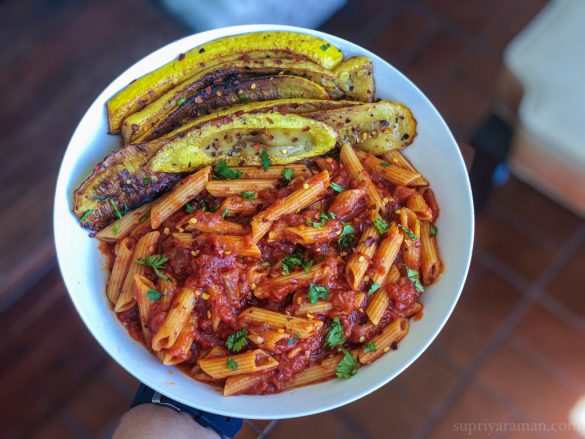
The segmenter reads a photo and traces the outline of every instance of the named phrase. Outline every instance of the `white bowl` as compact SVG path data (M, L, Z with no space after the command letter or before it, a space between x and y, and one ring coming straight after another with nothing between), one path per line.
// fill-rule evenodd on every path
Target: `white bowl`
M250 25L217 29L187 37L163 47L135 64L113 81L92 104L76 128L63 159L57 183L54 211L54 230L58 260L64 280L74 305L90 331L106 351L121 365L139 380L161 393L180 402L207 411L228 416L257 419L272 419L304 416L332 409L361 398L392 380L422 354L437 335L450 315L460 295L468 270L472 250L474 218L469 180L460 151L444 120L423 93L400 72L376 55L348 41L314 30L278 25ZM175 58L178 54L208 41L231 35L257 31L288 31L304 33L324 38L341 49L345 56L364 55L373 60L377 97L402 102L411 108L418 122L418 136L405 153L431 183L441 209L438 222L440 251L446 267L440 282L428 288L421 296L425 306L424 317L419 321L411 321L411 331L396 350L384 356L370 366L364 367L350 380L335 380L274 395L224 397L212 387L194 380L172 367L166 367L140 344L131 338L109 307L105 294L106 273L103 258L98 249L98 241L89 237L72 213L72 192L89 173L94 164L120 145L119 137L107 135L105 102L116 92L133 80Z

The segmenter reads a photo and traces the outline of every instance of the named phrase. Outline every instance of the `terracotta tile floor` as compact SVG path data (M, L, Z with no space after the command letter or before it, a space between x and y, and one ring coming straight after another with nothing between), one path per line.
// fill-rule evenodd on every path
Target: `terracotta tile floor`
M0 388L2 395L0 426L2 437L79 438L108 437L131 400L138 383L105 355L81 324L68 299L56 268L49 226L53 184L59 162L72 128L95 95L121 70L150 51L189 32L150 2L108 0L98 3L34 1L25 3L14 0L0 4L0 39L4 69L0 84L4 100L0 115L4 132L0 143L14 158L3 165L0 180L6 189L0 196L5 208L0 215L2 254L0 261L0 321L5 331L0 341ZM431 348L401 376L371 395L338 410L306 418L275 422L248 421L239 437L297 438L305 434L326 438L451 437L468 435L471 422L478 429L473 436L488 436L487 423L568 422L567 415L577 398L585 393L585 225L583 221L513 177L496 190L487 208L478 216L476 247L471 271L463 296L450 321ZM503 47L546 3L541 0L511 0L455 2L448 0L351 1L324 25L322 29L360 43L387 58L406 73L432 98L458 137L465 141L486 115L492 103ZM558 433L544 431L519 434L523 437L557 437ZM30 162L43 163L31 181ZM493 432L492 437L515 437L517 433Z

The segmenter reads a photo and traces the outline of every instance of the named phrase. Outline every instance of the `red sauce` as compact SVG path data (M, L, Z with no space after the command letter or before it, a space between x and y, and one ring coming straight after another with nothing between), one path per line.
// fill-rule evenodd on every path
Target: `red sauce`
M352 252L362 232L371 225L367 195L363 184L353 181L341 163L336 160L319 158L317 162L320 167L329 171L331 180L346 190L340 194L328 187L325 198L304 211L284 216L274 222L271 232L258 242L262 259L243 257L229 251L217 234L178 230L193 216L209 225L222 221L222 211L209 212L221 204L222 200L205 193L189 203L196 211L206 208L206 212L188 213L182 208L160 226L161 236L155 253L167 256L164 272L176 285L166 284L163 298L153 305L147 327L151 335L156 333L168 314L173 298L182 286L204 293L204 300L197 300L193 312L196 322L190 349L180 354L185 361L180 365L187 374L200 358L217 346L225 346L227 337L242 327L238 319L239 314L248 307L255 306L293 315L302 304L308 303L309 283L329 288L327 298L331 305L330 311L314 317L325 321L321 331L310 338L279 341L270 353L280 364L267 372L247 393L267 394L284 390L294 375L337 352L337 348L324 348L324 342L332 318L339 318L347 339L342 348L351 349L367 343L395 318L412 316L418 310L417 319L422 315L422 307L417 304L420 295L407 275L399 254L395 263L401 274L399 281L382 286L383 293L388 295L391 302L377 325L371 324L365 311L373 296L366 294L371 285L366 280L361 287L362 303L358 303L357 296L361 291L353 291L347 283L344 272L345 262ZM268 298L259 299L254 294L254 290L273 277L283 275L283 259L294 254L313 264L325 263L327 275L315 282L296 279L270 290ZM379 178L373 179L385 203L385 220L401 222L396 210L404 207L411 196L418 193L416 189L393 185ZM334 212L334 218L327 219L321 227L331 231L327 237L312 244L300 245L286 231L286 227L296 227L319 221L321 212ZM260 210L281 201L304 184L304 179L296 178L289 184L274 190L264 190L257 194L262 203ZM145 342L138 312L135 307L117 315L134 339ZM340 248L337 237L346 224L353 227L355 238L349 241L349 248ZM422 193L433 212L433 221L440 212L431 190L425 189ZM159 289L162 281L153 269L147 267L145 274ZM248 226L253 215L241 216L224 219ZM190 234L193 244L185 243L172 236L177 231ZM114 244L102 246L111 267L114 256ZM303 273L303 264L288 267L289 272ZM368 273L370 277L381 267L370 265ZM251 328L261 333L265 328ZM256 348L250 341L247 348ZM138 239L146 230L133 237Z

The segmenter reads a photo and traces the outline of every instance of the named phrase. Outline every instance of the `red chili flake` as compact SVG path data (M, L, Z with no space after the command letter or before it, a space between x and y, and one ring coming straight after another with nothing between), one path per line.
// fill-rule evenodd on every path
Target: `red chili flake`
M268 137L271 142L274 138L274 135L269 135Z
M178 60L181 61L185 58L185 54L183 53L182 53L178 56Z
M244 54L241 59L246 62L249 62L250 60L250 56L248 54Z
M207 95L210 95L212 92L212 88L213 87L209 86L205 88L204 91Z
M205 63L204 62L200 62L199 65L202 69L203 68L205 67Z
M275 59L275 63L278 65L281 65L282 64L282 60L278 59L276 61Z
M254 148L258 149L262 147L263 146L259 143L255 143L251 146Z
M244 111L240 110L236 112L235 115L236 116L238 117L243 115L244 113Z
M195 103L199 104L203 102L203 98L201 96L197 96L194 100Z
M306 126L301 130L304 132L306 132L310 130L310 126Z
M291 140L293 143L298 141L299 139L296 137L292 137Z
M288 108L284 107L282 107L278 109L278 111L281 115L285 115L288 114Z
M343 128L344 124L342 122L338 122L336 125L337 128Z

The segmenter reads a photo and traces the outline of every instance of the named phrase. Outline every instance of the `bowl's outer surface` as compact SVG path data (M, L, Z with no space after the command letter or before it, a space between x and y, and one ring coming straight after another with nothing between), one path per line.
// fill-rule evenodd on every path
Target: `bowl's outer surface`
M90 331L106 351L129 372L141 381L165 395L183 403L207 411L228 416L257 419L272 419L304 416L332 409L363 397L388 382L404 370L427 348L448 319L460 295L469 268L473 239L473 210L470 186L465 166L457 145L445 122L424 94L398 71L376 55L347 41L318 31L279 25L251 25L219 29L190 36L165 46L135 64L113 81L95 100L78 125L67 148L58 177L54 209L54 231L58 260L64 280L74 305ZM346 56L364 55L373 59L377 97L402 102L411 108L418 122L418 136L405 153L428 179L437 197L441 210L438 222L440 250L446 269L439 283L428 288L422 296L425 307L424 319L411 322L411 331L401 343L398 350L384 356L370 366L364 367L350 380L335 380L274 395L224 397L216 389L194 380L172 367L167 367L129 336L109 307L105 294L106 273L103 258L98 249L98 242L81 229L72 211L72 193L99 160L120 145L119 137L107 135L105 104L108 99L132 80L158 67L197 45L229 35L266 30L300 32L322 37L339 47Z

